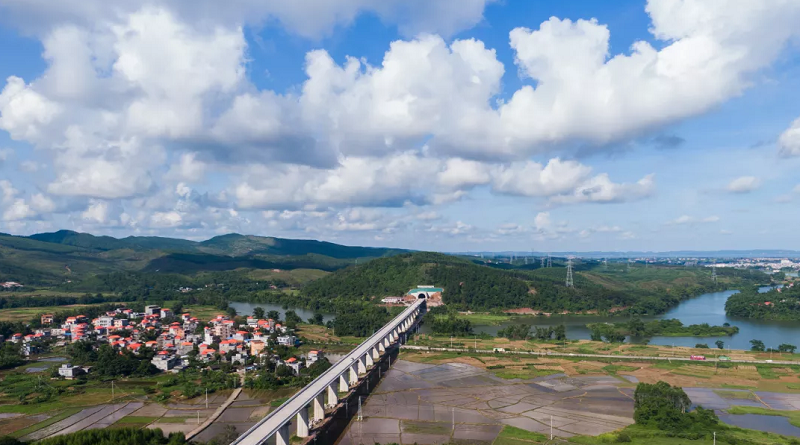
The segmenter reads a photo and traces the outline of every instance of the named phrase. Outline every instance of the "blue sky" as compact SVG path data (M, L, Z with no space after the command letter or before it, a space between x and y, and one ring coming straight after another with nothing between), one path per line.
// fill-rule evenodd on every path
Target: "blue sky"
M67 229L119 236L152 234L199 239L230 232L435 250L697 250L775 248L799 249L800 155L800 5L790 0L772 0L749 4L704 0L594 1L305 0L289 3L244 0L231 6L208 0L163 4L140 0L114 4L98 0L64 0L55 7L44 1L0 0L0 232L18 234Z

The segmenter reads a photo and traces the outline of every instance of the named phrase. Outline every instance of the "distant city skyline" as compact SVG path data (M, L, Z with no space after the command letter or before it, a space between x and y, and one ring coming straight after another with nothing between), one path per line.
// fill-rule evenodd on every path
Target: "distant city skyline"
M658 0L588 1L388 0L268 2L249 0L228 4L205 0L155 4L145 1L64 0L58 3L0 0L0 232L22 235L62 229L115 236L148 235L201 239L232 232L289 238L319 239L343 244L457 252L503 251L590 252L761 250L800 250L800 175L800 1Z

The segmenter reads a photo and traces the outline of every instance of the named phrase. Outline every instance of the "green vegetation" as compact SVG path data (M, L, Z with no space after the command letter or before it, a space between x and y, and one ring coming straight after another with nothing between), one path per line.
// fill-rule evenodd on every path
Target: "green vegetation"
M97 429L82 431L41 440L36 443L40 445L83 445L87 444L98 445L182 445L187 443L182 433L173 433L166 438L160 429L145 429L125 428L123 429Z
M608 365L602 368L603 370L610 374L615 374L621 371L626 372L630 372L638 370L640 368L630 366L622 365Z
M498 436L493 443L493 445L526 445L532 442L539 443L547 442L549 436L539 433L529 431L511 426L505 425Z
M726 315L766 320L800 320L800 286L788 287L780 289L774 289L764 293L758 292L758 288L754 286L743 289L728 298L725 305Z
M727 413L736 415L753 414L758 415L777 416L786 417L793 426L800 427L800 411L788 411L769 409L760 407L742 406L731 406L726 411Z
M743 391L721 390L714 390L714 393L724 398L728 399L751 400L757 400L756 396L750 391Z
M593 337L610 337L616 340L629 335L633 337L648 338L653 336L690 337L708 337L737 334L740 328L734 326L711 326L705 323L704 324L684 326L678 319L668 319L656 320L646 323L642 322L639 318L635 318L625 323L608 323L587 325L592 331ZM697 347L709 347L707 345Z

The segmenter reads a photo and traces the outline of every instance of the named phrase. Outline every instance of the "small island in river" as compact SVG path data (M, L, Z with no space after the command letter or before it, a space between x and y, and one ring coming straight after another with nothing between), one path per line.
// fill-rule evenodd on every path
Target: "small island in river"
M645 323L637 317L628 322L620 323L596 323L586 325L591 331L591 339L599 341L604 339L611 342L620 342L627 336L645 338L657 336L676 337L711 337L730 336L738 333L739 328L726 323L722 326L712 326L706 323L685 326L679 319L656 320Z

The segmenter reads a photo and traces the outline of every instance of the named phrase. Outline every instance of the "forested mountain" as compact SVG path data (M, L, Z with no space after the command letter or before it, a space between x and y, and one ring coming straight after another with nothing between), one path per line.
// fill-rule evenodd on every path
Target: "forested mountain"
M312 240L298 240L230 234L199 242L188 240L157 237L127 237L121 239L63 230L57 232L37 234L28 237L0 234L0 281L16 281L35 286L50 286L63 284L69 281L78 282L93 276L118 272L172 273L190 275L206 271L224 271L240 269L314 269L329 271L341 269L357 261L393 255L404 251L396 249L347 246Z
M567 287L565 283L566 267L539 267L535 265L501 268L477 264L472 260L437 253L417 252L379 259L357 266L351 266L308 284L301 290L302 304L316 306L321 302L343 298L367 300L388 296L400 296L419 284L427 284L444 288L443 298L445 303L458 309L483 311L496 309L527 308L547 312L623 309L632 314L647 314L660 313L684 299L721 288L770 281L766 274L720 275L718 283L713 282L709 271L699 268L659 266L609 269L596 262L575 263L574 287Z

